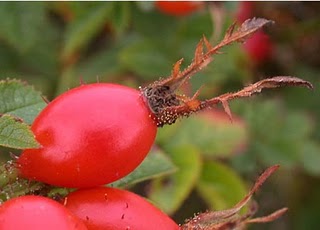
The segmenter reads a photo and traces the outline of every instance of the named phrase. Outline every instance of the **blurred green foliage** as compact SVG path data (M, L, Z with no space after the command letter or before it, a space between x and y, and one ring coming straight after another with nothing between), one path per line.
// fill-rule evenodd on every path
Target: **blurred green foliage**
M273 223L251 227L254 229L318 229L320 225L319 191L320 185L320 107L318 94L320 67L320 19L319 15L320 3L302 2L258 2L253 15L275 20L276 24L267 31L275 47L272 59L258 66L254 65L239 43L224 49L206 69L197 74L186 91L190 94L203 85L200 98L208 98L230 91L234 91L249 83L268 76L283 75L292 75L311 81L316 88L313 92L297 88L272 90L253 98L231 102L231 109L237 118L232 124L214 110L205 115L199 115L158 130L157 147L161 153L159 162L164 162L164 169L146 172L155 175L162 176L132 188L148 197L181 223L194 213L211 209L228 209L242 198L260 171L272 164L281 164L281 169L261 190L257 199L260 205L261 215L286 205L290 210L287 216ZM183 68L192 60L195 46L204 34L211 40L223 37L223 33L214 35L216 25L210 14L210 7L222 6L223 32L234 20L240 3L234 2L208 3L204 9L184 17L168 16L157 11L152 2L0 2L0 79L22 79L51 100L61 93L84 82L113 82L136 88L169 75L173 64L183 56ZM17 93L26 95L28 89L13 85L11 89L5 88L12 96L4 96L4 89L0 93L1 112L24 118L29 124L44 105L32 91L29 98L34 111L24 117L24 108L14 99ZM12 111L2 104L10 98ZM138 182L142 175L131 178L133 182ZM161 170L172 173L165 177ZM164 158L165 153L171 160Z

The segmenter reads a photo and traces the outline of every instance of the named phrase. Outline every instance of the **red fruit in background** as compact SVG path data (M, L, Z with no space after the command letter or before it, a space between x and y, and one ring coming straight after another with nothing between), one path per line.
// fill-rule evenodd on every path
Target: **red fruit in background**
M37 141L41 144L41 148L24 150L18 161L22 176L33 179L53 185L65 187L90 187L110 183L123 177L135 169L142 161L149 151L155 139L157 128L155 123L150 117L150 111L141 95L140 91L123 86L112 84L97 83L84 85L68 91L55 99L38 115L31 127Z
M262 31L258 31L250 38L244 43L244 48L246 52L249 56L251 60L257 64L262 63L268 60L272 57L272 53L274 48L269 36ZM253 10L254 12L254 2L250 2L244 1L246 2L241 2L240 1L238 10L236 16L238 23L242 23L246 20L255 16Z
M253 13L252 13L254 9L254 3L252 2L245 1L243 2L239 2L239 6L238 10L236 14L236 18L239 23L241 23L250 18L252 18L253 14L252 16Z
M243 45L245 50L249 56L251 60L255 62L256 63L262 63L268 60L272 57L273 47L272 41L271 41L269 36L262 31L258 31L250 38Z
M114 188L101 187L91 189L79 190L69 194L65 199L65 206L80 219L82 219L89 230L178 230L179 226L170 218L164 213L141 197L131 192Z
M23 197L14 198L3 203L0 207L0 229L3 230L87 230L87 229L83 222L76 217L68 210L62 205L54 201L44 197L34 196L21 196Z
M156 1L155 4L156 8L160 11L166 14L176 16L182 16L190 14L198 10L203 6L203 2L201 1Z

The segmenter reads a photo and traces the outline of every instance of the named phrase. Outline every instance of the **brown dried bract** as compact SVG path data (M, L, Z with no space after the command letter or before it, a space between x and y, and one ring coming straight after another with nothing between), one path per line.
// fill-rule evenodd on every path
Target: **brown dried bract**
M259 188L271 174L275 172L279 168L278 164L274 166L270 167L266 170L263 173L257 180L252 188L246 196L232 208L230 209L219 211L202 213L189 220L183 225L181 226L181 230L228 230L237 229L242 230L247 224L254 223L261 223L270 222L278 218L284 214L287 210L287 208L283 208L274 212L267 216L250 219L257 211L257 207L253 204L246 215L239 215L239 211L248 203L252 196Z
M225 94L208 100L202 101L198 100L197 97L199 93L199 89L192 97L182 96L176 94L177 89L191 78L196 73L208 65L213 59L212 55L217 54L221 48L235 42L243 42L258 30L267 25L273 24L273 21L261 18L253 18L245 21L240 27L236 29L236 24L234 24L227 30L226 34L220 43L213 47L204 36L197 45L192 63L185 69L181 72L180 68L183 58L174 64L172 72L170 76L162 80L157 81L146 87L141 89L143 95L152 113L152 116L158 127L168 124L173 124L180 117L188 116L193 113L204 109L209 108L221 103L231 119L231 112L228 105L228 101L237 98L244 97L248 97L255 93L260 93L262 89L267 88L275 88L275 87L300 85L308 88L312 88L312 84L299 78L284 76L266 79L246 87L238 92ZM205 47L206 52L203 51Z

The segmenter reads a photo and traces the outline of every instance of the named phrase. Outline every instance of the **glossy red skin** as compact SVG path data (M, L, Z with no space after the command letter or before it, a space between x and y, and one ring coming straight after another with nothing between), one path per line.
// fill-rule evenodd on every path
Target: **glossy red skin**
M193 12L197 11L199 9L203 6L203 2L201 1L156 1L155 4L156 4L156 8L160 10L162 12L169 15L178 16L182 16L190 14Z
M18 160L22 176L58 186L80 188L97 186L115 181L123 177L135 169L142 161L149 151L154 141L157 129L156 125L150 117L150 112L139 91L128 87L113 84L98 83L81 86L66 92L55 99L43 110L35 120L31 128L42 147L38 149L28 149L23 152Z
M65 201L65 206L73 213L82 220L89 230L178 230L179 226L174 221L161 211L141 197L131 192L114 188L102 187L98 188L95 188L76 191L68 195Z
M61 230L87 230L87 228L81 220L76 217L68 210L62 205L54 201L44 197L34 196L23 196L16 198L10 199L0 206L0 229L3 230Z

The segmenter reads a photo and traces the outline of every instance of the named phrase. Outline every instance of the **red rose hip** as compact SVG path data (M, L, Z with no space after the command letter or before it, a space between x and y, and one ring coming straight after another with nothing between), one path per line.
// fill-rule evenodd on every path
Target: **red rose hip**
M114 188L102 187L98 188L86 189L76 191L68 195L65 199L65 206L74 214L83 221L89 230L179 230L179 226L169 217L164 213L141 197L131 192Z
M36 196L21 196L23 197L14 198L4 203L0 206L0 230L44 230L42 229L50 230L88 230L84 224L81 220L76 217L68 210L62 205L57 202L44 197Z
M156 8L160 11L166 14L176 16L183 16L188 15L200 9L205 4L201 1L156 1L155 4Z
M25 149L18 160L22 176L57 186L72 187L90 187L110 183L123 177L135 169L142 161L150 150L156 135L157 126L150 117L150 112L139 91L128 87L113 84L96 83L81 86L66 92L55 99L38 115L31 128L35 135L36 139L42 146L38 149Z

